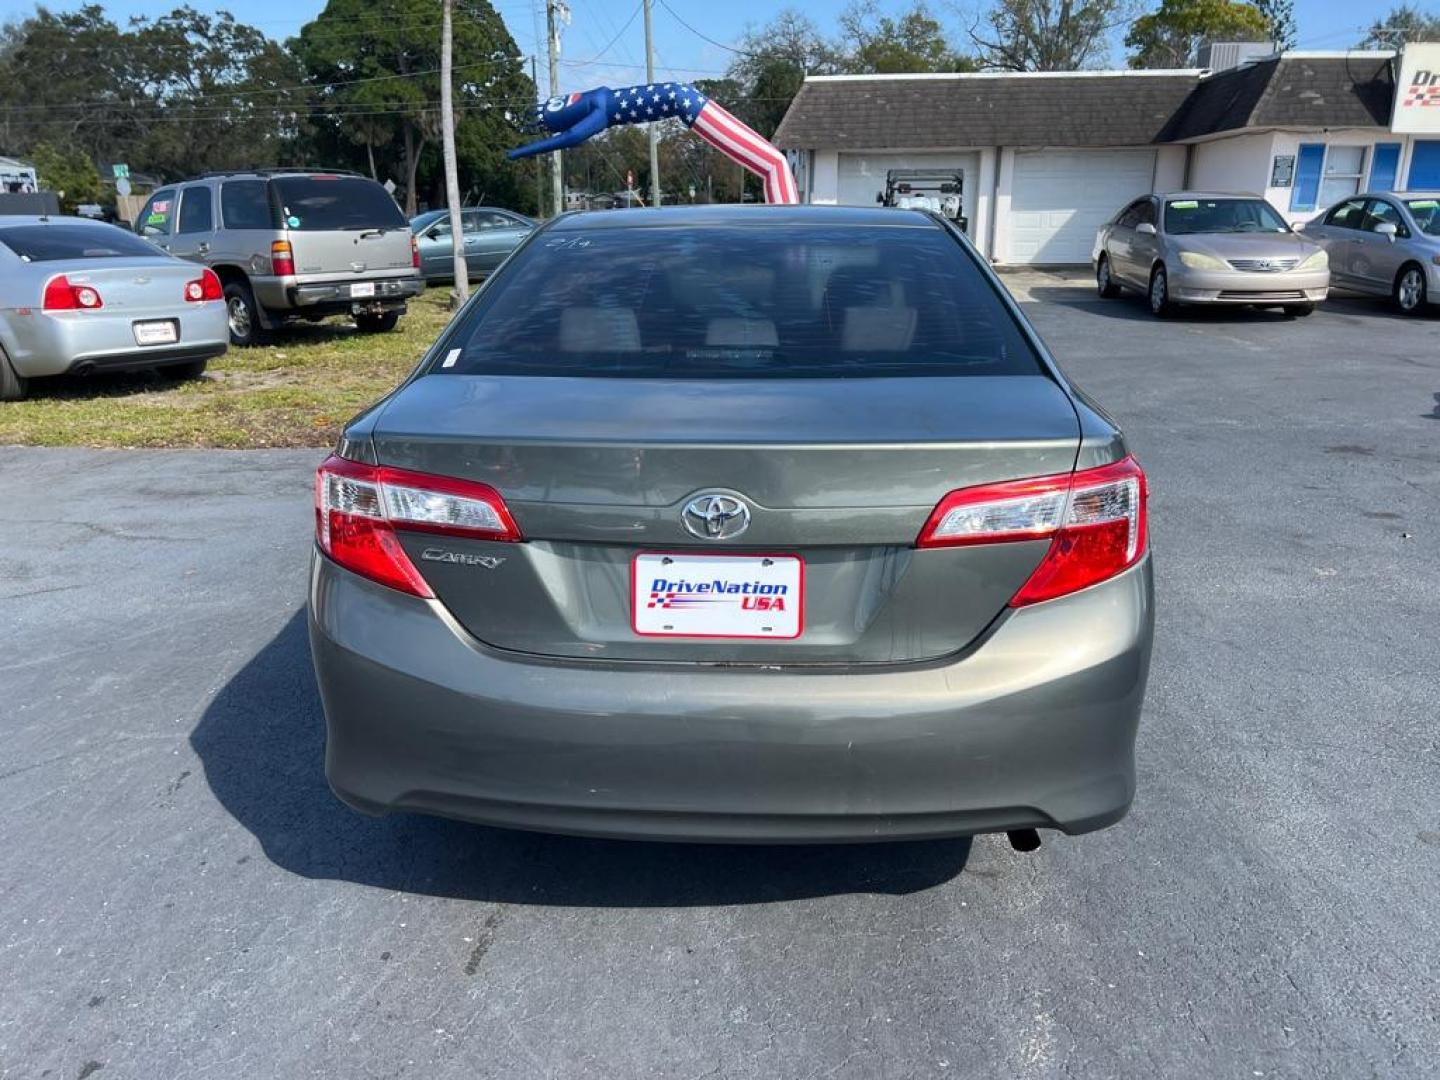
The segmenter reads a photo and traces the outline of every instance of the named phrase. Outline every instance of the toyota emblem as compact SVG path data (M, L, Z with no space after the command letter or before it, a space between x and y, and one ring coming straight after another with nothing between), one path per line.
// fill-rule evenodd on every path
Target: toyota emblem
M750 509L743 500L731 495L708 492L687 502L681 516L682 522L687 531L698 538L709 540L722 540L731 539L744 533L750 524Z

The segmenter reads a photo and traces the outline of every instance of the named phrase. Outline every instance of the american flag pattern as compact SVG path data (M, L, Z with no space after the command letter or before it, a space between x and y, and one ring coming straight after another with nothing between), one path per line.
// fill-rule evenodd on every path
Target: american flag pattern
M798 204L798 189L786 158L776 147L690 84L677 81L635 85L614 90L604 87L552 99L535 107L532 127L555 132L547 138L509 152L512 159L578 145L607 127L678 118L709 144L762 179L767 204Z
M1417 87L1413 86L1407 90L1403 106L1408 107L1414 106L1429 107L1440 105L1440 87L1434 86L1427 86Z

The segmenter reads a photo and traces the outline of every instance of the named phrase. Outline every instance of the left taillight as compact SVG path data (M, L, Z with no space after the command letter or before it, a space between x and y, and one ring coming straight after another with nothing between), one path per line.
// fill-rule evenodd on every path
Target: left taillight
M412 233L411 238L412 260L412 267L418 269L421 267L421 261L417 238Z
M397 535L398 530L517 542L522 537L500 494L487 484L381 466L372 466L331 455L317 470L315 488L316 540L322 551L337 563L361 575L411 595L428 598L434 595L404 550Z
M211 269L204 269L201 277L187 282L184 288L184 297L187 302L203 302L223 299L223 290L218 276Z
M1018 607L1063 596L1111 578L1137 562L1147 549L1146 478L1133 456L1119 462L1077 472L967 488L950 493L937 506L916 542L922 548L1050 539L1050 549L1009 604Z
M64 275L57 275L47 282L43 292L42 311L95 310L103 308L103 300L98 290L92 286L81 283L73 283Z

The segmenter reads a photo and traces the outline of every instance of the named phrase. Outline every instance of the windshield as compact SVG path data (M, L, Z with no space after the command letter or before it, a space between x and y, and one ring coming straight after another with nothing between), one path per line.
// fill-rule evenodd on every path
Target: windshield
M1167 201L1165 208L1165 231L1173 235L1232 233L1285 233L1291 231L1283 218L1263 199L1227 199L1196 199Z
M279 177L271 181L278 196L286 226L291 230L312 231L408 228L408 223L398 206L382 186L366 178L317 174Z
M1440 200L1433 198L1407 200L1406 205L1420 230L1429 236L1440 236Z
M467 313L432 372L461 374L669 378L764 378L951 375L1037 375L1044 369L1019 327L963 245L939 227L826 226L822 227L733 225L574 228L546 233L520 250Z
M160 258L161 252L150 243L114 226L104 224L54 223L0 227L0 241L24 261L35 262L125 257Z

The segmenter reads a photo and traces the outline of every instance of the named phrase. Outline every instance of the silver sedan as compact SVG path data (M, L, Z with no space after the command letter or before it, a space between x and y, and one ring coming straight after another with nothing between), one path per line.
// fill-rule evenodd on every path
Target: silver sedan
M1288 315L1309 315L1315 303L1325 299L1331 282L1327 256L1323 248L1295 233L1267 201L1254 196L1185 192L1136 198L1099 231L1092 256L1101 297L1118 297L1123 285L1147 295L1152 312L1161 317L1173 313L1179 304L1236 304L1282 308Z
M165 368L168 375L198 377L210 359L226 352L228 334L222 290L214 272L164 254L145 241L111 225L74 217L0 217L0 401L23 398L29 379L68 373Z
M1440 192L1366 193L1341 201L1304 227L1304 234L1329 252L1333 282L1339 288L1381 296L1390 296L1401 312L1419 315L1429 304L1440 303Z

